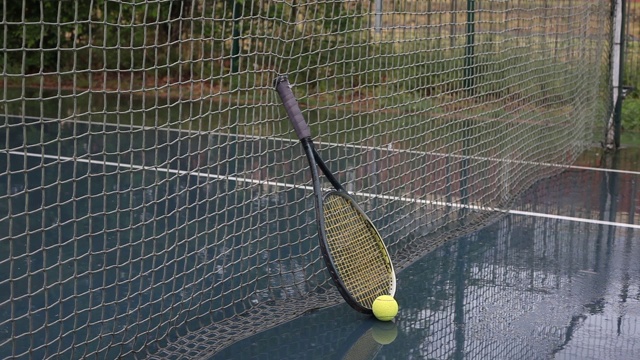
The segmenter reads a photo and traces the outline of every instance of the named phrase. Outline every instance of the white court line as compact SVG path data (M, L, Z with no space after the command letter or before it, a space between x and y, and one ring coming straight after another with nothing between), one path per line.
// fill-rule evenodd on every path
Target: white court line
M317 142L316 145L322 145L334 147L340 147L364 150L373 150L386 151L392 153L402 153L419 155L424 156L449 157L459 159L468 159L490 161L518 164L540 166L555 167L570 170L586 170L604 172L609 172L640 175L640 171L611 169L582 166L529 161L476 156L470 156L433 152L428 152L412 150L392 149L384 147L375 147L352 144L344 144L325 142ZM128 127L128 128L144 130L156 130L161 129L170 132L184 132L190 134L223 136L261 140L271 140L283 142L296 143L300 141L297 139L293 139L274 137L266 137L253 135L235 134L194 130L188 130L165 127L151 127L140 125L128 125L108 123L100 123L77 119L73 119L74 122L98 126L110 126L116 128ZM36 119L42 119L37 117L24 116L25 118ZM62 121L57 119L48 119L49 121L54 122Z
M14 151L7 152L12 155L28 156L31 157L52 159L61 162L75 162L99 165L104 165L122 168L126 168L138 170L157 171L181 175L186 175L225 180L257 184L264 184L290 188L313 189L312 187L298 185L279 182L266 181L223 175L212 174L204 172L187 171L183 170L173 169L156 166L147 166L123 163L104 161L98 161L94 159L79 157L74 158L54 155L29 153Z
M563 220L579 222L593 224L613 226L619 227L636 229L640 229L640 225L608 221L574 217L558 215L539 213L530 212L526 211L512 210L507 210L506 213L516 215L530 216L560 220Z
M465 208L476 211L499 212L512 215L517 215L570 221L593 224L604 225L636 229L640 229L640 225L592 219L524 211L504 209L474 205L469 205L440 201L376 194L360 192L354 192L353 195L365 197L438 206L442 207ZM313 186L291 184L282 182L267 181L223 175L219 175L202 172L194 172L165 168L154 166L146 166L112 162L102 161L97 161L85 158L74 158L42 154L37 154L14 151L7 152L13 155L26 156L51 159L59 161L70 161L100 165L129 168L139 170L152 170L180 175L186 175L248 183L254 184L265 185L313 191Z

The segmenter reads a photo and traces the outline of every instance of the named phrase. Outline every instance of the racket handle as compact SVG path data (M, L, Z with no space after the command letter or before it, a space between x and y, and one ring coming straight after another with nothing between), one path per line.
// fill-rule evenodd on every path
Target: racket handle
M311 136L310 128L305 121L300 108L290 86L286 75L280 75L275 80L275 88L282 101L289 118L299 139L310 138Z

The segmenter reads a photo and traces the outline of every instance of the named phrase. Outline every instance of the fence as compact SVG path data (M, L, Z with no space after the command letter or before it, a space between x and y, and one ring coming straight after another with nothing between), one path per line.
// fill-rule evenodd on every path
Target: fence
M288 73L324 158L379 226L398 271L451 238L465 234L500 216L524 189L574 161L584 149L601 138L612 108L610 54L612 39L611 3L591 0L477 1L327 1L111 0L79 1L3 0L0 24L1 61L0 136L0 311L0 354L20 358L144 357L208 356L234 341L312 310L341 301L325 270L314 233L314 212L304 160L271 83L277 74Z

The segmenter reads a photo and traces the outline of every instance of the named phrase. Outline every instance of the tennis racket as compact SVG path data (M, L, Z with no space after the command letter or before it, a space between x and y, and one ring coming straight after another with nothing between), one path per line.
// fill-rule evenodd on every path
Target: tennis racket
M286 76L282 75L276 78L275 87L306 155L310 167L315 200L315 208L317 219L318 236L324 260L334 282L342 296L351 307L363 313L371 314L373 301L380 295L395 295L396 279L394 269L387 250L379 233L371 221L333 175L316 150L311 139L311 131L304 119ZM319 177L318 166L335 190L323 194L322 185Z

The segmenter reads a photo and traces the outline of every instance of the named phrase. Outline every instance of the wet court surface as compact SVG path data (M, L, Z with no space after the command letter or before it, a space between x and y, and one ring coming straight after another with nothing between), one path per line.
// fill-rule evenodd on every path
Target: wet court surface
M638 149L625 149L614 159L593 149L572 168L532 185L511 208L517 212L499 217L483 229L449 241L398 273L399 314L393 323L379 323L343 304L316 311L232 344L215 354L216 359L639 359L640 347L640 227L638 189L640 170ZM272 176L251 171L256 165L236 154L261 154L257 164L273 162L281 155L261 152L272 140L247 141L242 148L222 136L188 144L209 144L235 160L207 168L206 173L188 174L201 158L187 155L201 152L176 146L179 133L156 134L150 138L141 131L129 138L112 141L108 136L101 140L109 156L92 155L94 142L50 150L66 157L61 163L57 155L17 154L0 158L0 169L11 169L11 178L1 179L0 188L12 192L10 199L23 209L13 220L12 231L24 237L30 225L46 231L31 231L32 242L14 241L37 260L26 263L24 255L15 261L14 272L44 274L44 265L70 261L78 254L104 254L104 260L96 261L88 255L78 261L77 267L65 266L47 279L60 282L66 294L81 294L63 299L61 294L36 295L32 302L48 311L30 312L27 301L0 310L1 315L20 319L10 329L0 327L0 341L13 333L25 334L35 330L43 339L49 330L37 326L48 318L61 318L54 330L74 327L75 317L63 315L77 313L102 319L60 340L65 349L91 333L96 343L125 342L132 346L147 341L141 336L129 336L153 327L162 318L151 314L170 313L176 302L194 298L193 293L176 289L190 289L186 280L172 275L181 268L195 268L193 279L202 283L201 301L207 301L221 291L220 272L206 248L192 248L209 244L205 239L180 243L181 251L192 255L165 262L153 291L146 291L152 279L141 277L127 279L127 274L113 271L124 265L129 273L152 273L154 266L151 255L127 265L130 253L154 250L142 242L152 233L154 242L161 245L168 240L189 238L179 224L188 223L203 230L217 218L216 232L233 234L236 227L250 229L237 235L238 243L282 233L277 221L269 222L275 228L255 227L247 213L265 205L262 200L298 204L291 215L270 213L284 218L288 235L295 239L306 238L311 227L299 227L300 212L313 222L312 204L299 201L306 192L298 187L277 190L277 197L261 196L254 187L240 186L234 175L251 174L245 183L257 182ZM217 195L225 212L211 214L204 200L186 208L189 199L214 199ZM31 344L24 336L0 350L27 354ZM43 204L57 204L59 192L64 197L78 196L77 201L39 211ZM303 183L306 174L289 170L292 183ZM54 249L62 260L41 254L42 244ZM20 276L15 289L28 289L28 276ZM149 170L151 159L162 162L163 172ZM239 314L237 327L257 329ZM384 150L365 153L371 159L385 158ZM85 155L98 156L98 165L88 160L70 161ZM95 233L105 234L104 241L84 241ZM363 163L356 153L342 152L355 163ZM208 345L201 339L194 339L188 348ZM150 193L150 180L164 184ZM122 217L117 204L131 204ZM95 291L94 274L100 278L101 292ZM129 308L139 308L137 317L128 317ZM217 342L220 334L212 330L210 342ZM433 154L413 159L427 163ZM34 187L43 191L29 191L29 203L25 198L26 190ZM116 335L102 334L102 330L117 329ZM148 352L163 357L155 345ZM290 145L273 145L283 153ZM260 256L260 263L279 264ZM399 165L413 158L396 158ZM394 219L379 218L380 223L391 223ZM60 295L60 306L43 306L57 301ZM377 184L354 184L356 189ZM210 323L199 325L205 334ZM90 221L99 214L104 221ZM237 262L238 272L247 266ZM73 173L85 174L75 181ZM324 267L318 262L318 271L324 273ZM234 198L223 197L233 191ZM175 212L184 207L189 211Z
M318 311L236 343L218 353L214 359L374 359L636 359L640 357L640 242L638 188L638 151L628 148L615 159L592 154L578 164L594 169L570 169L552 178L538 182L521 197L514 209L542 215L538 216L507 215L481 230L445 244L399 273L397 298L401 310L393 323L381 323L355 312L345 304ZM597 170L603 167L623 169L617 172Z

